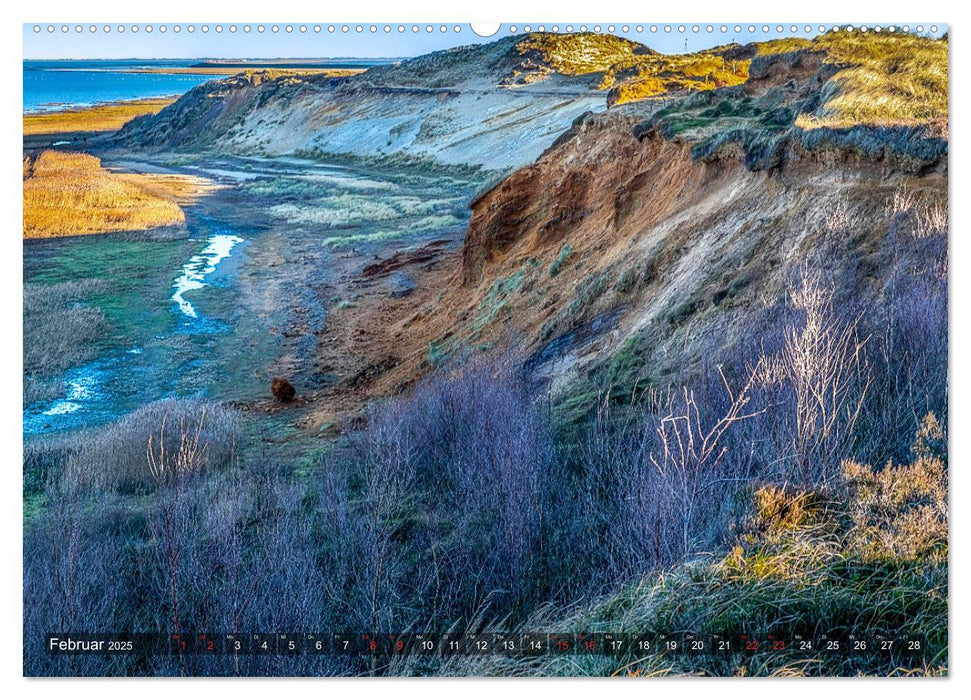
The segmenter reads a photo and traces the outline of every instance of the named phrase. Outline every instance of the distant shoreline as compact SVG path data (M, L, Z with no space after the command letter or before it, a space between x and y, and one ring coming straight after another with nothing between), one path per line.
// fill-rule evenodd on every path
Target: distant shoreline
M23 113L23 146L25 150L48 148L58 145L86 145L89 138L101 136L116 131L129 121L144 114L154 114L176 101L180 95L115 101L83 107L71 106L63 109L42 112Z
M76 136L80 143L87 143L81 140L114 132L136 117L156 113L176 101L182 94L111 101L84 106L52 104L50 110L23 112L24 149L50 148L60 141L66 140L72 144ZM235 63L226 65L212 64L178 67L149 67L124 69L117 72L157 74L188 74L211 75L217 78L251 72L267 73L271 77L280 77L290 75L322 75L335 78L352 76L364 72L367 68L311 68L282 64L262 64L247 65Z
M364 72L367 68L359 67L296 66L281 64L256 64L252 65L244 64L200 64L191 66L142 67L122 69L115 72L137 74L161 74L180 75L184 74L221 76L234 75L250 71L265 71L277 74L324 74L333 77L344 77Z

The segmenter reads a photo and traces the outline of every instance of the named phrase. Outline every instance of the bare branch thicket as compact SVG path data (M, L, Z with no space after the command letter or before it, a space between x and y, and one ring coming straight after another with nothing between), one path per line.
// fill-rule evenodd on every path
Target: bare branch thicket
M736 496L749 485L753 472L752 433L741 428L766 410L752 405L752 392L756 369L750 370L740 389L735 389L720 366L715 377L692 388L682 387L675 391L653 390L645 393L640 403L629 406L613 406L605 399L580 446L581 477L576 487L582 500L585 536L598 538L597 546L590 549L586 566L608 572L611 578L624 579L643 571L671 564L714 544L725 533Z
M948 292L948 224L946 203L901 190L887 203L888 233L883 245L888 259L888 270L879 296L871 302L871 307L863 321L873 340L868 352L873 380L859 428L861 439L859 459L870 463L901 462L910 458L910 437L928 412L933 412L947 422Z
M763 357L756 373L757 381L764 386L782 386L792 397L781 404L779 429L788 429L787 441L791 450L792 468L788 476L802 483L824 482L835 474L841 459L851 454L855 426L871 381L867 360L863 351L868 339L861 339L858 330L860 317L844 321L833 310L832 289L821 283L818 273L804 272L799 286L790 295L791 307L802 320L787 325L784 331L782 348L775 354Z
M203 407L193 434L191 427L187 426L185 416L180 416L177 434L178 445L174 454L166 454L166 429L169 413L163 414L160 427L156 451L155 444L155 435L149 434L146 453L149 474L158 487L174 480L201 471L205 464L208 444L201 441L207 411Z
M698 531L699 520L710 514L710 499L717 499L716 484L739 483L739 472L723 468L730 449L725 440L726 433L736 424L761 414L765 409L749 409L752 385L761 366L761 360L740 390L733 392L720 366L718 370L730 402L726 412L708 425L693 391L684 387L677 401L669 404L668 409L657 428L657 449L652 451L649 458L659 477L657 498L668 500L676 514L680 532L679 550L672 554L676 560L690 555L696 549L693 534Z

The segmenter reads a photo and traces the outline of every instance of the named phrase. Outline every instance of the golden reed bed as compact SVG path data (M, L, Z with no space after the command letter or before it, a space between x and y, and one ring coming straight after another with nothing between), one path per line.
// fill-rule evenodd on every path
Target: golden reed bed
M46 238L121 231L134 231L181 224L185 219L180 205L189 202L212 188L212 184L201 178L173 175L116 173L102 168L100 159L91 155L47 150L35 157L23 156L23 238Z

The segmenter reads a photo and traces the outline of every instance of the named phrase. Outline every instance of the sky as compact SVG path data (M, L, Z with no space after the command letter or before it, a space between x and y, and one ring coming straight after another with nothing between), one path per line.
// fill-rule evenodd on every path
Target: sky
M665 54L699 50L726 43L760 41L786 36L813 37L832 28L831 24L793 25L655 24L628 25L593 23L502 25L494 35L487 37L478 36L469 25L289 24L267 22L263 24L255 23L80 25L24 24L24 59L163 58L186 59L213 58L267 58L409 57L451 47L491 41L511 34L533 31L601 31L629 37ZM939 36L946 31L946 23L915 22L896 25L923 34Z

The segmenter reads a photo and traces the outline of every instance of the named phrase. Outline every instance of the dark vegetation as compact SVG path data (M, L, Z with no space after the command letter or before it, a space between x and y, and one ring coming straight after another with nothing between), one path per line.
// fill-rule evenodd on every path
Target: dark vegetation
M637 380L619 402L606 389L580 429L564 430L555 407L536 393L513 359L446 364L411 392L372 406L366 425L338 440L309 475L265 453L228 408L197 401L168 401L144 407L107 428L25 447L25 494L45 504L27 518L24 555L25 673L32 675L515 673L707 672L712 673L935 673L947 668L947 214L902 194L888 206L887 245L894 265L881 288L869 288L851 250L852 222L834 214L828 242L792 274L791 294L744 337L752 338L695 374L661 385L638 367L636 342L609 369ZM923 633L933 645L924 658L875 661L854 657L805 663L783 653L709 662L599 658L566 668L555 661L381 661L327 657L55 657L43 652L43 634L61 631L462 631L532 629L628 631L667 626L713 633L736 633L747 624L785 634L844 630L862 626L892 634ZM58 308L81 293L73 288L27 292L26 308Z
M62 386L52 378L67 368L80 364L91 358L91 349L94 343L106 335L109 325L102 309L85 304L93 296L105 291L106 285L99 280L78 280L48 285L28 284L24 286L23 308L24 348L24 403L54 398L62 394Z

